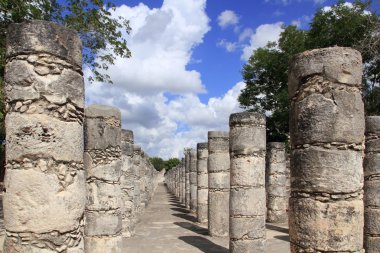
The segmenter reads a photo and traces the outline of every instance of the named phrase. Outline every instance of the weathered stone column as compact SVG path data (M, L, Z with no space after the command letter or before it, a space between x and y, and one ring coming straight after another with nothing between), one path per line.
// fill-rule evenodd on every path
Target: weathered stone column
M266 142L266 120L264 115L258 113L245 112L239 113L231 114L229 122L230 128L231 189L230 192L230 252L234 253L247 252L263 253L266 252L266 241L265 220L266 206L265 183L265 164Z
M190 181L190 208L192 212L196 212L197 210L197 154L195 150L191 150L190 153L190 175L189 173Z
M186 177L185 179L185 174L184 157L181 162L180 169L180 175L181 179L180 180L181 184L180 188L181 186L181 203L185 204L185 185Z
M361 96L362 76L362 58L358 51L348 48L334 47L307 51L295 56L291 64L289 72L289 96L291 100L290 121L291 149L291 196L289 202L289 224L291 248L292 252L361 252L363 248L363 171L362 158L364 135L364 109Z
M208 220L208 175L207 168L208 148L208 143L197 143L197 175L198 173L197 182L197 197L198 195L197 202L197 214L198 222L202 223L206 223Z
M185 154L185 204L187 208L190 208L190 155L188 151L186 151Z
M86 199L86 193L83 160L83 136L84 90L82 71L82 49L80 39L76 32L51 22L41 21L30 21L28 22L8 25L4 87L5 91L5 102L7 114L5 119L6 137L6 170L3 202L6 236L3 249L5 253L70 252L83 253L83 217Z
M266 166L265 177L267 208L267 212L266 221L274 223L283 223L288 221L287 213L287 209L289 197L287 193L287 177L288 179L286 163L285 143L281 142L269 142L267 146Z
M138 218L141 211L141 203L140 182L140 170L141 152L141 148L138 144L133 144L132 149L133 147L133 169L135 177L134 180L134 210L132 214L132 218L134 226L138 221Z
M208 228L210 236L225 237L229 235L229 206L230 184L230 169L229 146L229 132L209 131L208 134L208 189Z
M121 232L122 228L121 203L121 190L120 186L121 162L121 112L116 108L103 105L93 105L85 108L85 151L84 158L87 180L87 201L85 215L85 251L93 253L116 252L122 252L121 246L122 242Z
M121 129L121 143L122 159L121 176L120 178L122 207L121 211L122 215L122 237L129 237L134 234L134 226L132 226L132 215L134 204L134 179L135 177L133 169L133 145L134 139L132 130Z
M364 246L367 253L374 253L379 252L380 248L380 116L368 116L366 119L366 144L364 164L364 178L365 176L364 186L365 219L364 237L365 235Z

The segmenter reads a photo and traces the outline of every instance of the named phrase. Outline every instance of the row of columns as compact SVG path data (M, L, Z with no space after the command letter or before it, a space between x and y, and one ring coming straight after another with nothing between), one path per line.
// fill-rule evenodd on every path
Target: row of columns
M84 89L82 69L81 42L76 32L51 22L41 21L32 21L24 23L10 25L8 39L6 57L5 98L7 114L5 122L6 132L6 160L5 187L3 201L5 230L6 234L3 249L3 253L50 253L60 252L73 253L122 252L122 238L131 236L140 213L152 197L159 175L139 146L133 144L133 131L121 129L121 114L118 108L100 105L95 105L84 108Z
M380 251L380 199L380 116L370 116L365 119L363 102L361 97L362 75L362 60L359 52L349 48L335 47L308 51L298 55L292 61L289 71L290 121L290 176L284 143L266 143L265 115L248 112L232 114L229 122L230 132L208 132L208 186L204 185L202 176L198 178L199 189L198 196L198 205L206 202L202 190L208 188L208 198L206 207L199 208L196 214L199 222L205 222L204 209L208 209L208 227L210 236L230 236L230 252L266 252L265 222L289 222L289 231L291 252L367 252L372 253ZM202 162L198 162L198 174L203 175L205 170ZM202 154L203 143L197 145L198 154ZM185 161L191 159L191 152L185 153ZM205 155L200 155L197 159L205 159ZM167 177L167 182L176 179Z

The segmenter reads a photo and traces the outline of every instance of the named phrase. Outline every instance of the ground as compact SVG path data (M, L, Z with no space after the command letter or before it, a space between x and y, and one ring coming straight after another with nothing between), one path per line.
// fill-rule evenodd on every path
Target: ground
M125 252L142 253L195 253L199 252L210 253L228 253L228 238L213 238L207 235L207 226L197 223L195 216L180 203L167 189L163 184L159 184L154 197L145 211L142 215L136 229L136 235L131 238L124 239L124 244ZM267 239L268 253L289 253L288 230L286 224L267 224Z

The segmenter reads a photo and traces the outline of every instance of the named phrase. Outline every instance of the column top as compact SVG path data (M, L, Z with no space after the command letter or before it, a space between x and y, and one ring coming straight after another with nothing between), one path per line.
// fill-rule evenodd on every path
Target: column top
M235 124L246 125L261 125L265 126L266 122L266 116L263 114L256 112L241 112L239 113L234 113L230 115L229 121L229 125L232 126L237 125Z
M121 113L119 109L118 108L106 105L91 105L86 108L85 109L85 113L86 117L91 118L109 118L113 117L119 119L121 119Z
M208 138L229 138L229 132L223 131L208 131Z
M205 143L199 143L198 142L197 147L198 151L200 149L208 149L208 142L203 142Z
M78 33L74 30L50 21L36 20L29 21L26 21L22 23L13 23L8 26L7 39L7 53L6 57L12 57L20 54L41 53L47 53L61 58L81 69L82 67L82 44Z
M305 78L315 75L321 75L326 79L332 82L343 84L351 86L356 86L360 87L362 84L362 58L360 52L354 49L346 47L330 47L326 48L309 50L294 56L291 62L289 70L288 89L289 87L289 97L292 98L301 85L305 82Z
M133 143L134 141L134 135L132 130L125 129L121 129L121 136L122 140L129 143Z

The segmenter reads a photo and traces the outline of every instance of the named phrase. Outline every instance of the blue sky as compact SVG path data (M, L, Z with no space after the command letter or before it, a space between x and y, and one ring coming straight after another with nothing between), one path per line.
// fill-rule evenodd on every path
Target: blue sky
M301 28L307 28L316 10L336 3L336 1L324 0L170 0L119 1L116 2L117 8L113 15L125 17L131 21L132 33L125 36L132 53L132 59L117 59L115 66L111 67L109 73L114 82L112 86L101 84L88 84L86 88L86 98L87 104L95 103L112 105L122 109L123 127L133 130L135 134L135 142L141 145L150 156L160 156L164 158L181 156L184 147L195 147L198 142L207 141L207 130L228 130L228 118L230 113L240 111L239 105L236 99L243 86L240 70L254 49L278 38L282 25L295 24ZM378 10L379 6L377 1L372 7Z

